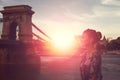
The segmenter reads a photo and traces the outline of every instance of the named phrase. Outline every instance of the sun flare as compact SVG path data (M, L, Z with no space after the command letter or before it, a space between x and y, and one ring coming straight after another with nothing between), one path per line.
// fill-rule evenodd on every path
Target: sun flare
M72 46L74 38L72 34L70 33L66 33L68 32L64 33L63 32L61 33L56 33L53 37L53 44L56 48L61 49L65 49L63 50L70 48Z

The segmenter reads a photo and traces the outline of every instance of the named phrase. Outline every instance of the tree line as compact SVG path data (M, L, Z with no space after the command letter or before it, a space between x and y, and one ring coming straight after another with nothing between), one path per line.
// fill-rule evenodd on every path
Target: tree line
M108 42L106 46L107 50L111 50L109 51L116 50L120 50L120 37L117 37L119 38L109 41Z

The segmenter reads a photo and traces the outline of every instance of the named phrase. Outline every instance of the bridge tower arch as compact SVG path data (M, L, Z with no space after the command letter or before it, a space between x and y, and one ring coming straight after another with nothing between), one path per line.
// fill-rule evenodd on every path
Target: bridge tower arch
M3 17L3 23L2 32L1 39L6 40L16 40L17 38L17 36L19 40L23 41L26 40L32 40L32 24L31 26L32 20L32 16L34 13L35 12L31 10L32 8L30 6L26 5L20 5L16 6L8 6L4 7L4 10L0 11L2 13ZM19 29L18 32L18 36L17 35L17 28Z

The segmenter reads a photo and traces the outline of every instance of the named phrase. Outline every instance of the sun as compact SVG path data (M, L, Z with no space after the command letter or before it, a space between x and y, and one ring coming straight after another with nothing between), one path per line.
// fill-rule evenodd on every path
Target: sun
M52 41L54 46L58 49L65 50L70 49L68 48L72 47L74 39L73 33L72 35L69 31L69 33L67 32L63 32L59 33L59 32L55 34L54 34L52 38L54 40Z

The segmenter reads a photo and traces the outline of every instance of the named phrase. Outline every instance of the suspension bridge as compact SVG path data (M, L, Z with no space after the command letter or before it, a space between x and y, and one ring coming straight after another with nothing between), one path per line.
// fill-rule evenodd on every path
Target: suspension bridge
M48 51L46 47L46 43L48 43L48 40L50 40L51 40L51 38L37 26L33 23L32 22L32 16L34 13L34 11L32 11L32 7L31 7L27 5L18 5L16 6L8 6L4 7L4 10L0 11L3 17L1 18L0 19L0 23L2 23L2 32L0 40L0 77L1 80L39 80L40 73L41 61L40 56L47 55L44 53L48 53ZM32 31L33 26L40 34L41 34L47 38L47 40L43 38L37 34ZM38 39L34 39L33 37L34 36Z

